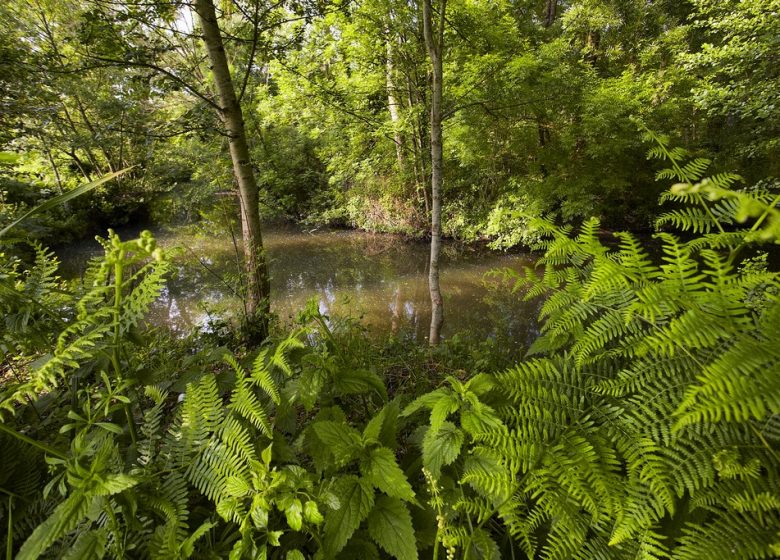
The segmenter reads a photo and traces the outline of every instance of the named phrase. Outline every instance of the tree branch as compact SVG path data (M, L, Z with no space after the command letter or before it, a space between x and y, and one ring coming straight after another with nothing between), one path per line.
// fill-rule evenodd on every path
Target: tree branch
M194 95L221 113L223 109L216 102L206 95L202 93L195 87L183 79L172 72L154 64L150 63L115 59L94 55L88 55L86 56L95 60L107 63L105 67L117 66L120 67L137 67L151 69L170 78ZM93 66L96 68L101 66ZM81 67L79 70L85 69Z

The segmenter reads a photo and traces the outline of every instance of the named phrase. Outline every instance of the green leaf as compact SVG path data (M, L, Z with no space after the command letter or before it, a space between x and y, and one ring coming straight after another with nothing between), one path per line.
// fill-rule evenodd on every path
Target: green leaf
M449 416L460 408L460 403L457 397L450 393L445 393L442 397L437 400L431 409L430 424L433 435L440 430L442 426Z
M84 517L89 509L91 504L96 498L86 496L82 493L77 492L72 494L57 506L50 517L36 528L24 543L16 556L16 560L34 560L41 556L53 543L75 528Z
M383 407L367 424L363 431L363 440L367 443L377 442L387 413L387 407Z
M106 430L115 434L120 435L123 433L123 429L116 424L105 422L97 422L96 425Z
M382 397L386 397L386 390L383 381L374 373L367 370L355 370L353 371L343 371L338 374L335 380L334 387L335 391L341 395L348 395L374 392Z
M503 426L501 421L496 414L493 408L489 406L477 401L469 408L461 411L461 427L468 433L473 435L488 431L500 430Z
M442 467L453 463L459 455L464 439L464 433L452 423L447 421L442 424L440 429L434 434L431 428L427 430L422 444L423 456L423 463L435 478L438 478Z
M248 482L242 476L231 476L227 478L225 486L225 491L229 496L236 497L240 497L244 496L249 492L251 488Z
M286 560L305 560L305 555L304 557L303 553L296 549L295 549L288 551L286 555Z
M377 488L389 495L408 501L415 501L415 494L403 472L398 465L392 451L384 446L371 450L368 459L361 464L361 470L364 476Z
M384 406L380 412L372 418L366 426L363 432L363 438L366 443L373 442L377 442L391 448L396 446L396 437L397 422L399 414L399 407L397 402L394 401Z
M309 500L304 505L303 514L306 521L315 525L317 525L323 522L324 518L320 512L316 502Z
M216 524L210 521L206 521L190 534L186 540L182 543L180 548L185 558L189 557L194 553L195 543L210 531Z
M269 544L273 546L280 546L280 539L283 535L283 531L269 531L267 534L267 539Z
M492 390L495 386L495 382L493 376L486 374L478 374L466 383L466 389L479 396L481 396Z
M324 546L327 554L333 556L341 550L369 513L374 504L374 491L372 486L368 481L352 475L347 475L338 480L334 486L334 493L340 498L340 508L329 513L325 523L325 541Z
M449 395L448 390L440 388L419 397L405 407L400 416L408 417L423 408L431 409L440 399Z
M469 558L488 560L501 560L500 550L498 546L488 533L482 529L476 529L473 534L470 543L468 553Z
M337 464L342 465L349 463L362 449L363 445L361 435L354 429L345 424L339 423L332 421L318 421L313 424L312 428L317 436L329 449L334 456Z
M105 480L98 484L96 490L96 494L101 495L113 495L133 487L140 482L139 479L123 473L116 474L107 476Z
M338 560L380 560L380 553L375 544L371 541L369 536L363 532L351 538L343 550L339 553Z
M1 230L0 231L0 237L2 237L11 229L26 219L38 213L46 211L81 195L127 172L133 168L127 168L122 170L106 175L95 181L81 185L72 190L52 198L37 206L26 213Z
M100 560L105 556L106 550L105 548L107 537L105 529L83 532L77 539L73 546L62 558L64 560L81 560L85 559L96 560Z
M302 519L303 508L300 500L296 499L285 509L286 518L289 527L296 531L301 531L302 526L303 517Z
M270 465L272 458L272 450L273 444L270 444L263 450L261 454L261 458L263 462L266 466Z
M20 158L20 154L15 153L11 152L0 152L0 165L7 165L11 166L16 164Z
M418 556L411 516L405 504L396 498L382 495L377 501L368 518L368 532L378 545L388 553L399 560L417 560Z

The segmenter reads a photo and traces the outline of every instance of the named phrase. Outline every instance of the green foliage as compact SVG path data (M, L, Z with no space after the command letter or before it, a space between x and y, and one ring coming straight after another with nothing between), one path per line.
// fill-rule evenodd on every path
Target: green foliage
M542 256L536 269L505 273L528 298L542 297L540 334L522 361L503 369L457 339L435 351L373 344L355 322L323 316L313 301L299 316L297 328L263 345L234 353L218 347L156 341L144 327L144 314L162 289L169 261L149 233L125 242L110 231L103 257L92 263L81 288L67 288L56 276L56 260L40 246L30 267L11 257L3 260L4 357L18 375L3 379L0 428L1 537L15 557L284 558L457 558L624 559L710 559L727 551L735 558L774 558L780 546L780 375L780 355L773 337L780 329L780 274L767 270L766 257L741 258L752 246L780 243L778 199L770 190L738 189L734 175L705 176L708 161L682 162L686 154L660 137L651 155L672 164L658 176L679 181L662 199L676 206L658 224L683 228L686 238L664 230L656 234L654 253L635 234L617 233L605 240L598 219L587 220L578 230L536 220ZM396 352L421 370L393 371Z
M336 334L314 307L301 316L303 326L272 346L263 347L244 360L225 353L227 369L214 363L219 373L202 369L184 385L171 384L169 363L162 371L163 377L151 384L129 373L142 370L142 350L134 345L144 312L159 293L168 260L146 232L138 240L122 241L112 232L104 243L105 256L92 264L82 292L61 304L74 308L50 355L25 367L28 379L4 383L2 407L8 412L0 426L3 456L16 456L20 460L2 461L1 490L14 498L0 513L11 516L12 532L5 536L19 558L89 555L115 557L187 558L207 552L237 558L330 555L372 540L397 559L417 557L408 502L417 508L415 493L395 457L398 404L388 403L382 379L355 368L355 361L338 346ZM9 263L18 292L56 290L56 262L42 249L29 275L18 271L19 262ZM353 420L366 424L359 430L350 426L338 402L358 395L377 413L370 418L359 415ZM296 397L302 380L321 367L326 377L308 407ZM21 328L13 333L20 339L33 337ZM316 404L321 410L315 417L309 415ZM401 544L392 539L400 534L407 539ZM55 328L43 321L36 328Z
M514 276L530 297L547 296L542 309L542 333L530 349L528 359L482 384L474 377L475 388L450 379L450 387L420 397L405 411L410 414L423 407L430 409L430 425L421 443L432 503L440 510L440 543L467 556L488 520L499 521L522 554L536 558L715 558L728 549L734 558L774 558L780 526L780 511L772 497L778 490L778 444L774 426L780 410L780 360L773 334L780 330L777 290L780 277L759 266L734 270L739 253L752 243L780 242L775 223L777 199L765 193L732 190L733 175L701 178L707 162L679 163L683 153L661 144L652 154L671 159L672 170L660 174L682 180L663 198L683 203L682 209L659 219L700 235L685 242L671 233L657 233L659 255L652 257L633 234L617 233L615 247L600 240L598 220L587 221L576 236L545 221L536 225L543 234L541 270ZM446 494L451 480L458 480L464 496L452 505ZM756 289L763 293L759 308L750 302ZM446 426L448 439L431 438Z

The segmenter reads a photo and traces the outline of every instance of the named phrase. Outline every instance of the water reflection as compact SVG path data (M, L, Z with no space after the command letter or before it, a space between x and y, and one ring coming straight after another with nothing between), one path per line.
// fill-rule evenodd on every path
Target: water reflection
M304 232L290 227L276 227L265 235L271 274L272 310L284 320L292 318L310 298L317 297L322 314L349 314L361 318L374 332L392 332L422 341L427 337L430 309L427 282L428 248L426 244L391 236L349 231ZM494 280L485 280L485 273L498 268L518 268L533 264L531 256L499 254L448 243L443 248L441 263L441 284L445 299L444 337L466 329L525 347L535 335L538 304L525 302ZM225 310L240 310L241 301L235 296L236 251L229 236L195 234L179 232L156 232L159 243L168 249L181 248L176 254L174 273L153 310L151 321L182 330L204 323ZM77 275L88 258L100 253L98 244L87 243L59 251L65 275Z

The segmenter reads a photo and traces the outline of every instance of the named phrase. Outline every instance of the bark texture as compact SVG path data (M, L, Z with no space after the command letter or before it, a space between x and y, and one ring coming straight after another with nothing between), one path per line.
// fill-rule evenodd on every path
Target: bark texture
M202 27L203 35L215 81L220 107L220 115L229 140L229 149L240 202L245 272L247 289L245 307L250 333L257 342L267 335L268 319L270 308L270 289L266 258L263 245L259 209L259 193L250 158L242 111L236 95L214 6L213 0L195 0L195 9Z
M439 0L439 12L434 30L432 0L423 0L423 22L425 41L432 67L432 81L430 123L431 165L431 234L429 280L429 287L431 302L431 320L429 336L429 344L434 345L439 344L441 328L444 320L443 300L441 293L439 275L439 261L441 242L441 197L443 162L442 113L442 61L444 37L444 18L446 7L446 0Z

